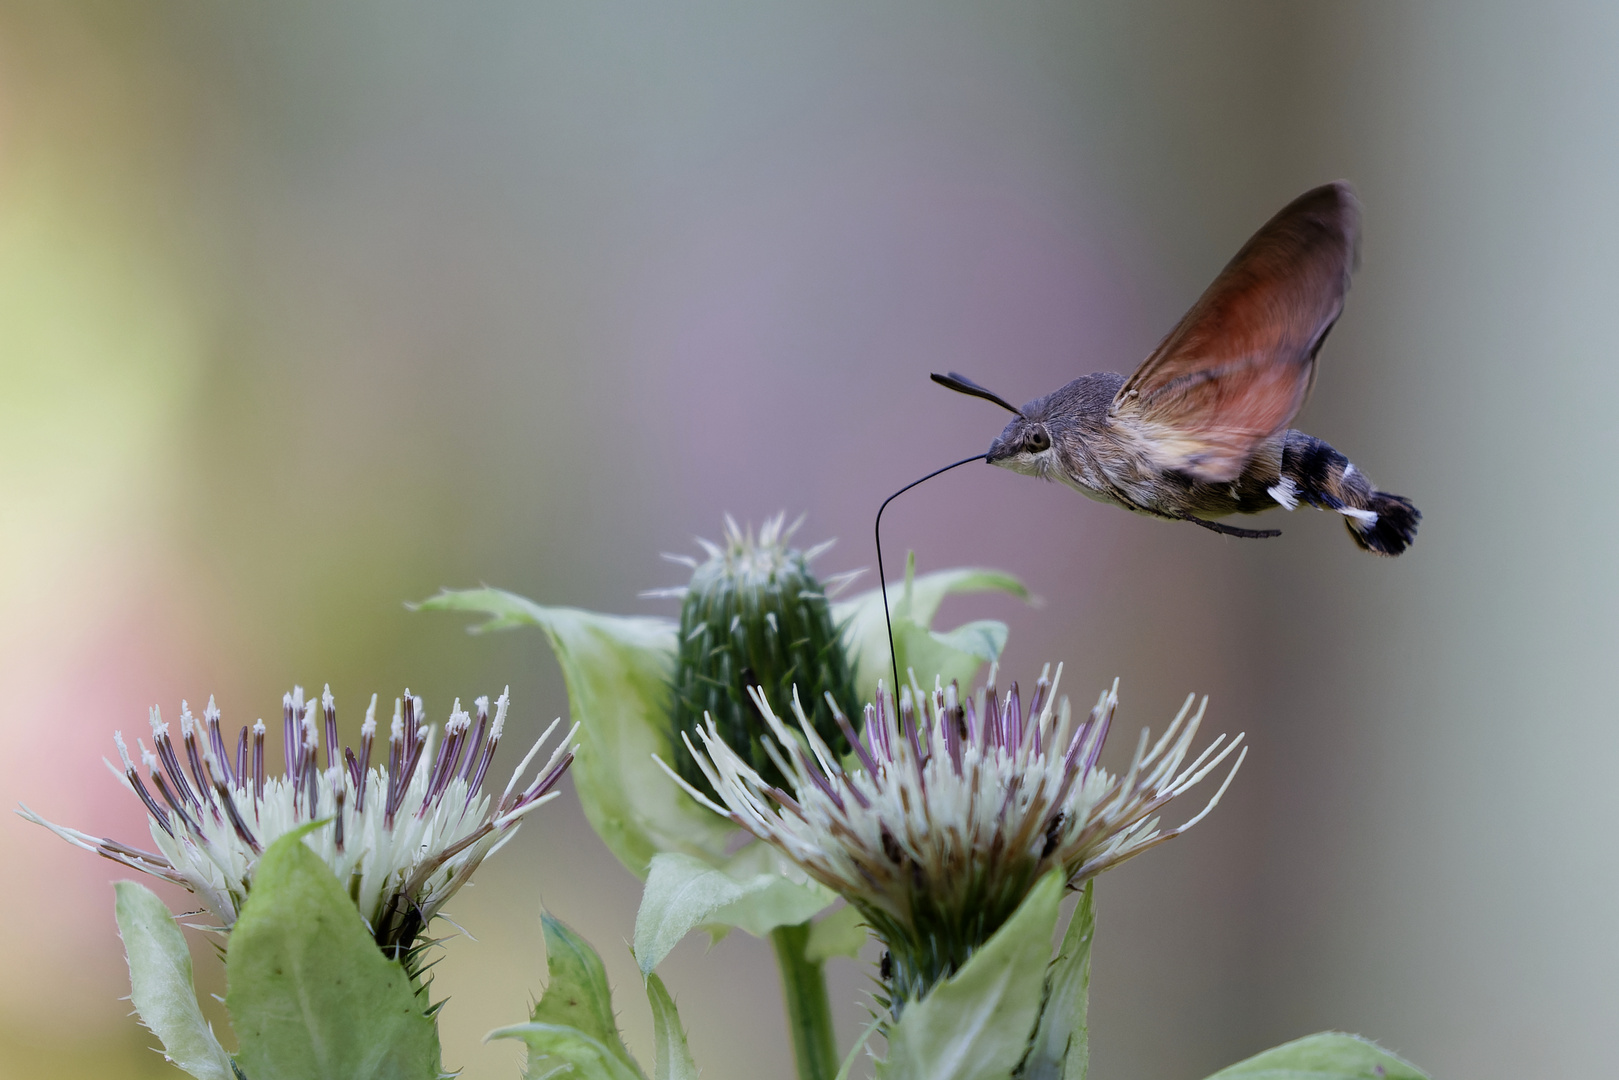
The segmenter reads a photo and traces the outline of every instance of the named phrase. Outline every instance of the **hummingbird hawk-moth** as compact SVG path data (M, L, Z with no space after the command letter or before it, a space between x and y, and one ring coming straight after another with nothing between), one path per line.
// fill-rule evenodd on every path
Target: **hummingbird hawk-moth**
M948 388L989 400L1016 414L983 458L1015 472L1061 481L1089 497L1153 517L1188 521L1223 534L1254 538L1280 535L1278 530L1239 529L1211 519L1306 504L1343 514L1350 535L1361 548L1382 555L1400 555L1413 540L1421 514L1408 499L1375 489L1367 477L1333 446L1288 426L1309 395L1319 351L1341 312L1357 257L1358 203L1348 183L1318 186L1293 201L1253 235L1177 325L1129 377L1107 371L1082 377L1019 408L958 373L931 377Z

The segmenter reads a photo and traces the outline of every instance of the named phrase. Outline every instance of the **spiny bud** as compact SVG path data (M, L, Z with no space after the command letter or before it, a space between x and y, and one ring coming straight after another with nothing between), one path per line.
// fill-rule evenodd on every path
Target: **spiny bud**
M672 721L676 755L682 775L695 786L709 787L680 738L697 730L709 714L728 745L738 748L760 774L776 784L788 783L767 753L768 729L747 691L758 686L772 701L791 701L795 690L817 732L831 747L848 749L826 698L828 691L843 708L851 707L856 695L850 662L823 588L808 565L821 548L805 552L786 546L794 527L783 528L782 515L763 524L756 539L750 527L745 533L727 516L723 546L702 542L710 558L696 567L682 604L677 666L673 681Z

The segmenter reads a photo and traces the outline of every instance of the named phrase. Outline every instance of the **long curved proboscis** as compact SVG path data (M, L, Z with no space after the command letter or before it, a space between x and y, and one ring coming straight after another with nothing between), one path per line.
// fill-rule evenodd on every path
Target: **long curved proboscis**
M1004 399L959 373L951 372L947 375L932 373L930 379L940 385L966 395L978 397L988 400L1017 415L1022 415L1022 411Z
M897 707L899 688L897 662L887 595L880 532L881 517L884 510L895 498L924 482L950 470L971 462L985 459L988 455L982 453L961 460L933 471L921 478L906 485L886 498L880 506L875 519L874 533L880 584L894 680L892 689ZM943 382L939 376L934 375L934 379Z

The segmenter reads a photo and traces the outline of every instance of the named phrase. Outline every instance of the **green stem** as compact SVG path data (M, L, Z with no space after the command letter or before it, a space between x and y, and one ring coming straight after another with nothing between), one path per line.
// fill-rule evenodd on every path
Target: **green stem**
M822 963L810 960L804 952L811 926L807 923L794 926L782 926L772 931L771 936L781 973L785 1002L799 1080L833 1080L840 1069L830 1003Z

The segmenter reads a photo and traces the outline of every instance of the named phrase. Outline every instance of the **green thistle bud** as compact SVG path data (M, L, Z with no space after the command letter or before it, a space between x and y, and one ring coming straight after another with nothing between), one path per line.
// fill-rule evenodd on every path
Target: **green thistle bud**
M751 528L745 533L727 516L722 547L703 541L709 560L696 566L682 603L677 664L673 680L672 724L679 770L692 785L709 787L680 738L703 727L705 714L711 716L727 744L737 748L758 773L776 785L787 783L766 749L768 729L747 691L757 685L771 701L791 701L795 690L816 731L832 747L848 750L825 694L847 709L856 701L856 690L841 631L834 623L824 589L808 565L825 546L805 552L786 546L797 524L784 528L781 515L764 523L755 541Z

